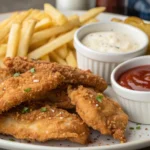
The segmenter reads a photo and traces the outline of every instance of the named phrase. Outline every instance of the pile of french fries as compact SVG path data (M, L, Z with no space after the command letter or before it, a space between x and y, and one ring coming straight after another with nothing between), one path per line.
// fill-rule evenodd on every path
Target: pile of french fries
M74 15L68 17L63 14L55 8L50 4L44 4L44 11L39 10L35 9L31 9L26 11L13 13L9 18L1 22L0 23L0 57L1 67L3 64L3 59L6 57L14 57L16 56L27 57L30 59L38 59L47 61L52 62L57 62L61 64L67 64L71 66L76 67L77 66L75 50L73 44L73 38L75 31L81 26L93 22L97 22L96 16L105 10L105 7L100 7L94 8L88 11L82 16Z
M128 17L124 20L123 20L116 18L112 18L112 21L116 22L125 23L131 25L140 29L146 33L149 38L149 44L147 54L150 54L150 23L148 23L144 22L141 18L135 17Z

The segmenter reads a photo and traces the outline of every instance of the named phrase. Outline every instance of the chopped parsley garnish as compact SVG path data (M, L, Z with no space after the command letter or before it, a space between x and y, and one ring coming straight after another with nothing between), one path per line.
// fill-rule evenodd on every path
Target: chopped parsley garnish
M24 107L22 111L23 115L25 113L31 112L30 111L29 107Z
M99 94L96 96L96 100L101 103L103 98L103 95Z
M29 92L31 91L31 88L28 88L23 90L28 93Z
M20 73L18 72L14 74L13 77L17 77L20 76Z
M46 107L42 107L41 110L41 112L46 112L47 110L47 108Z
M138 125L142 125L139 123L135 124Z
M133 130L134 130L134 127L131 127L128 129Z
M31 68L30 71L31 73L35 73L35 68Z
M136 129L139 130L142 128L139 126L137 126Z

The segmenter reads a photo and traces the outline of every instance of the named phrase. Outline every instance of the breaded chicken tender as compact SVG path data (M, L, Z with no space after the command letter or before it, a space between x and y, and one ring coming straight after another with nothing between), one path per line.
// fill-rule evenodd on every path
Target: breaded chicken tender
M66 109L71 109L75 107L76 106L72 105L70 98L68 97L67 90L66 88L62 89L64 88L57 88L49 92L45 95L46 97L45 99L41 100L38 101L42 103L45 102L47 104L53 105L59 108Z
M22 103L22 102L34 100L38 99L43 96L49 91L56 88L59 85L63 82L64 78L60 73L56 72L57 73L52 73L47 71L41 70L43 71L35 71L31 70L27 72L16 76L11 77L6 80L3 81L0 85L0 113L3 113L1 112L6 111L13 107L18 105Z
M79 115L88 126L92 127L92 128L101 132L101 134L106 134L111 135L116 139L120 140L121 142L125 142L126 140L124 133L128 122L128 117L123 111L119 104L111 99L107 97L101 93L97 93L94 89L90 88L86 88L82 86L77 87L79 88L74 88L74 89L70 87L68 89L68 94L71 99L72 105L73 103L76 107L76 110Z
M43 104L48 105L52 105L58 108L66 109L69 110L67 109L72 109L76 107L73 105L72 104L70 98L68 97L67 90L66 88L62 89L63 88L57 88L48 92L42 97L41 97L35 101L29 101L29 104L37 105L42 106Z
M42 142L50 140L61 140L68 139L68 140L82 144L84 144L88 143L89 131L89 130L86 124L75 114L71 114L64 110L55 108L56 107L49 106L45 106L38 109L31 110L34 108L25 107L21 109L20 105L18 110L18 108L5 113L1 115L0 116L0 133L8 135L11 135L18 139L22 139L30 141L37 141Z
M104 91L107 87L107 84L104 79L98 76L93 74L89 71L85 71L80 69L71 67L72 66L63 65L55 63L52 63L40 61L28 61L27 58L22 58L20 57L10 58L9 57L5 59L4 63L7 67L15 72L21 72L21 73L25 72L30 69L34 67L35 69L39 70L43 70L48 69L49 71L56 72L60 72L65 78L64 82L66 83L73 84L83 85L92 87L100 91Z
M1 83L5 80L13 76L13 72L11 71L9 70L11 69L0 68L0 83Z
M74 105L71 104L71 101L69 97L68 98L67 90L67 86L65 85L63 85L63 87L55 89L51 91L49 91L44 95L43 96L45 97L41 98L43 97L39 97L39 99L36 99L39 101L36 101L36 105L38 103L39 105L39 103L43 104L43 103L51 105L55 105L56 107L66 109L70 109L74 108ZM9 70L8 69L0 68L0 83L4 82L3 81L8 79L9 78L14 76L15 74ZM35 101L34 102L35 104Z

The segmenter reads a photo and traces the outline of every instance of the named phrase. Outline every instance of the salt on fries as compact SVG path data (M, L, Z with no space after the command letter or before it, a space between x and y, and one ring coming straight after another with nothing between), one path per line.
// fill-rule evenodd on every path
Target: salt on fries
M149 44L147 54L150 54L150 24L145 22L141 19L137 17L129 17L124 20L119 19L117 18L113 18L112 21L117 22L119 22L129 24L138 28L145 32L149 38Z
M94 8L88 11L84 14L80 16L76 15L66 16L58 10L51 5L46 3L44 6L44 12L37 9L30 9L26 11L20 12L13 12L12 16L1 22L0 23L0 66L5 56L6 57L25 56L31 59L32 58L50 62L51 61L57 62L61 64L67 64L77 68L76 56L75 49L73 43L73 36L75 32L80 26L94 22L97 22L96 16L105 10L105 7L100 7Z

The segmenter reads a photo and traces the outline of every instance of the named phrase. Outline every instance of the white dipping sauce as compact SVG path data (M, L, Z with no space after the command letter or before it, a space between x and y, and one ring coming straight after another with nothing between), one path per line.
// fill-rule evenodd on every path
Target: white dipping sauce
M99 32L91 33L87 35L83 38L81 42L87 47L93 50L101 52L111 53L115 53L128 52L136 50L139 48L139 44L132 38L128 35L123 33L110 31L111 32Z

